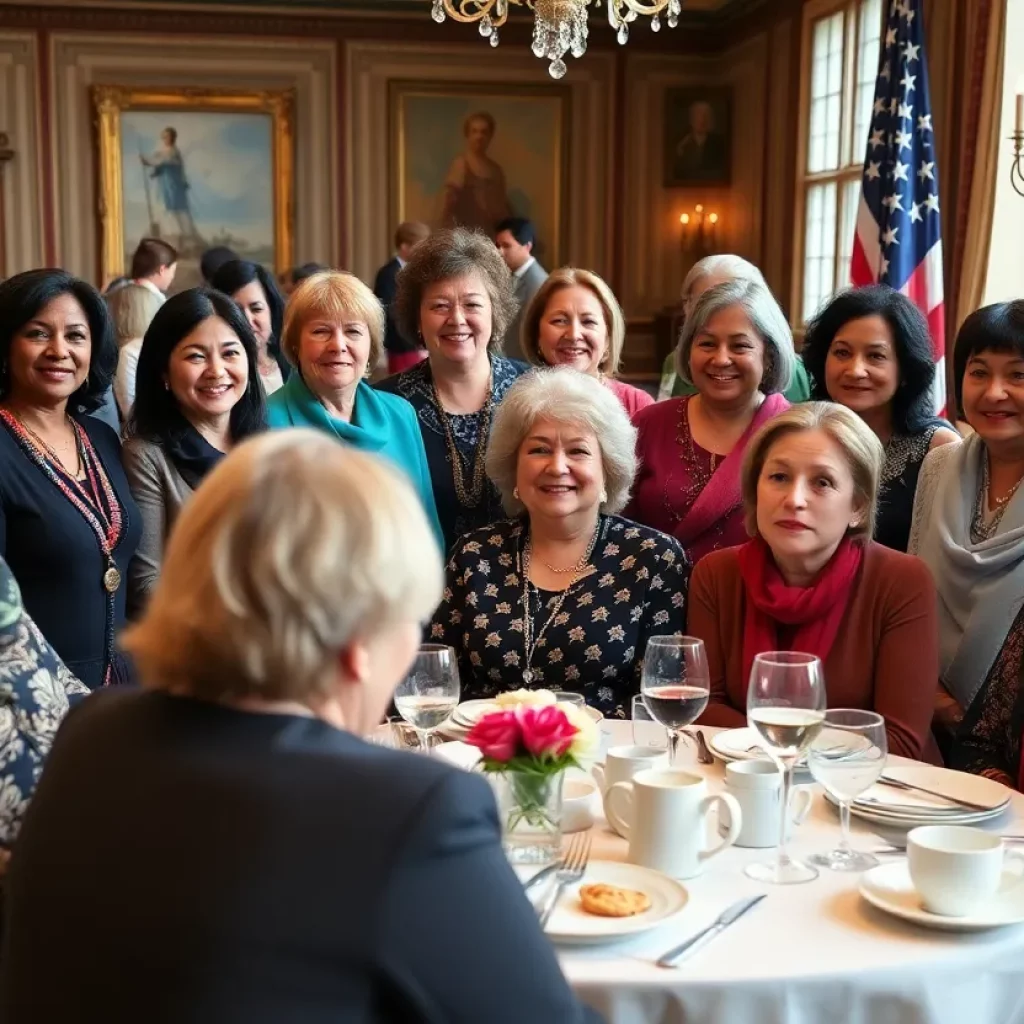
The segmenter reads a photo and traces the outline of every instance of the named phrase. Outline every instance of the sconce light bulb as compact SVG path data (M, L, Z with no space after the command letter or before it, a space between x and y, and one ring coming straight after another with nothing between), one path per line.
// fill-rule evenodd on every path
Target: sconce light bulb
M695 212L700 213L702 213L704 208L702 204L697 204L695 207Z
M690 217L688 213L683 213L680 217L680 223L685 226L689 224Z
M710 213L709 219L711 224L716 224L719 218L717 213Z

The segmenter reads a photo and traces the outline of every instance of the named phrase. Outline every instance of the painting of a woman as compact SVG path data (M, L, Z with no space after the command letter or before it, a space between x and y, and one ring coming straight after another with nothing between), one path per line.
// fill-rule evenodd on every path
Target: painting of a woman
M149 175L157 181L163 208L177 229L179 249L184 249L191 243L203 244L196 227L190 205L189 194L190 187L186 174L182 155L177 145L177 130L168 126L161 133L161 145L149 156L140 153L139 158L143 165L150 168Z
M479 111L468 115L463 124L463 134L466 140L465 150L453 159L446 175L442 197L441 225L445 227L461 226L469 228L478 228L492 236L497 223L512 214L507 193L506 175L501 165L486 154L496 131L496 120L489 112Z

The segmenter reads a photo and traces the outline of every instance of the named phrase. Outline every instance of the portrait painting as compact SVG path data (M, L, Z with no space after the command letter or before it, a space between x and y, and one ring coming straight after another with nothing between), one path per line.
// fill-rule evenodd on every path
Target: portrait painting
M666 187L682 187L694 185L729 185L731 175L731 90L723 88L671 88L666 90L664 104L664 183Z
M179 256L174 291L201 284L199 262L203 252L213 246L227 246L240 256L279 271L291 264L290 194L292 157L291 96L285 93L228 94L215 92L155 93L98 86L94 90L99 137L104 276L108 279L124 273L141 238L156 237L174 246Z
M543 264L556 267L563 259L565 201L564 196L570 98L567 89L557 86L426 84L392 82L391 91L393 190L392 221L420 220L434 227L462 226L479 229L493 237L497 223L509 215L529 218L535 226L538 241L534 251Z

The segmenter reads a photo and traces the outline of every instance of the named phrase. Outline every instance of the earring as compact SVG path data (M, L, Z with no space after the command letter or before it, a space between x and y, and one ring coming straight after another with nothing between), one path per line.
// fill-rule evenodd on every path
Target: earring
M520 496L518 487L514 487L513 492L513 498L516 500L520 500Z
M169 382L165 380L164 383L165 390L169 391L170 389Z

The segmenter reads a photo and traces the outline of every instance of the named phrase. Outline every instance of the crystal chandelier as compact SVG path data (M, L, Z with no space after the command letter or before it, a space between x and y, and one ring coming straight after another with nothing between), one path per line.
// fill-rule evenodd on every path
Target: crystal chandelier
M588 15L590 6L600 7L603 0L433 0L432 19L441 24L448 16L461 23L479 22L479 33L495 47L499 41L499 28L506 23L510 4L528 7L534 11L535 19L532 48L535 56L549 60L549 72L553 78L560 79L567 73L564 58L567 52L577 59L585 53L588 33ZM618 42L623 45L628 41L630 24L642 14L651 17L651 31L660 32L662 11L670 28L676 27L681 9L681 0L604 0L610 25L616 30Z

